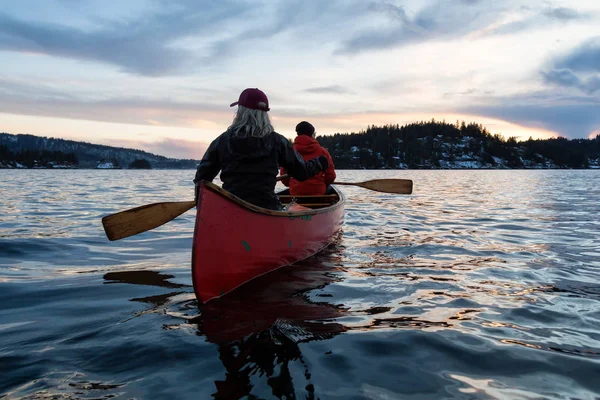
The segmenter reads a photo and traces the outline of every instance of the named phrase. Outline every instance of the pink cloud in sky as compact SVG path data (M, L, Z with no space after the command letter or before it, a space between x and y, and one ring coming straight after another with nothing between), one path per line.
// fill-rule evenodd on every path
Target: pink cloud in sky
M103 144L120 147L139 149L155 154L174 158L187 159L201 159L209 144L204 142L182 139L163 138L155 141L148 141L129 139L107 139L103 140Z

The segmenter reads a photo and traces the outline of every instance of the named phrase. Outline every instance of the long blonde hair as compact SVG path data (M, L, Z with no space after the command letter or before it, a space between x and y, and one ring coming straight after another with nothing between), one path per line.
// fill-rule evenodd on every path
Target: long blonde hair
M271 123L267 111L250 109L240 105L239 105L232 123L228 130L232 131L235 136L242 137L250 136L255 137L263 137L273 132L274 129Z

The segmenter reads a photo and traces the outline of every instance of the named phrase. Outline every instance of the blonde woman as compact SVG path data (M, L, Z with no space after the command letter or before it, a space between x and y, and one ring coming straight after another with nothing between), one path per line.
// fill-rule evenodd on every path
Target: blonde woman
M230 127L211 143L198 167L194 181L196 185L196 202L200 180L212 181L220 171L224 189L246 201L264 208L276 210L281 209L281 204L274 191L279 167L284 167L288 174L298 181L304 181L327 169L329 165L327 158L322 156L306 161L293 148L291 143L283 136L275 132L267 113L270 109L268 99L264 92L256 88L248 88L241 93L237 102L231 103L231 107L238 105L236 114Z

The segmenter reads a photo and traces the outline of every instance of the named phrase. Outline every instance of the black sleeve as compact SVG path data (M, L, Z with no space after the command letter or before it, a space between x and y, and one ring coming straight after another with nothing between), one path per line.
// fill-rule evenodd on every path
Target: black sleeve
M221 168L219 153L218 149L220 137L213 141L209 147L206 151L199 165L195 176L194 183L198 183L199 181L204 180L210 182L216 177L219 172Z
M278 135L279 143L279 158L278 162L280 166L284 167L289 175L299 181L304 181L312 177L317 173L321 172L322 168L317 158L307 161L305 161L299 153L295 151L292 145L285 137Z

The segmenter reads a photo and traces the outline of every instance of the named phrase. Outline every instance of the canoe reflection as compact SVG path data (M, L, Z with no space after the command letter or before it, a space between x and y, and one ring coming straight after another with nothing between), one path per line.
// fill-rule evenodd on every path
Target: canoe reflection
M315 303L310 301L303 294L308 291L326 286L335 279L335 267L325 267L322 256L269 273L252 281L223 297L199 306L202 315L192 321L198 324L198 329L210 342L219 343L240 339L250 334L264 331L274 326L278 327L292 325L300 329L309 326L314 329L307 321L316 321L337 318L345 309L323 302ZM321 322L317 325L333 325L330 330L343 329L337 324Z
M324 287L335 280L335 267L331 266L331 256L321 255L298 264L278 270L249 282L228 295L199 306L202 314L190 322L196 323L199 335L205 335L208 341L218 344L220 358L227 371L225 379L215 382L217 391L213 396L219 399L237 399L249 395L253 386L251 378L264 375L274 395L280 398L296 398L296 386L302 381L290 374L290 362L300 362L304 370L304 382L305 398L314 398L314 390L310 382L310 373L302 357L299 343L330 338L346 330L344 326L331 320L343 314L346 309L326 303L315 303L310 301L303 294L309 290Z
M204 304L196 304L196 299L183 303L172 303L174 297L182 293L186 293L189 286L172 283L167 280L174 276L151 271L112 272L105 275L105 283L124 283L156 286L177 289L171 293L132 299L152 305L152 311L162 307L188 309L197 306L201 314L186 321L196 327L198 334L217 345L221 360L227 372L223 380L215 381L216 391L213 396L218 399L237 399L250 395L253 387L252 380L264 378L275 396L282 398L296 398L298 392L305 391L305 398L315 398L309 370L303 359L298 343L330 338L348 329L333 320L344 314L348 309L325 302L326 297L319 297L324 302L313 302L305 295L308 291L324 287L337 280L340 261L335 248L330 247L318 255L289 267L285 267L255 279L223 297ZM306 379L292 378L289 363L300 362Z

